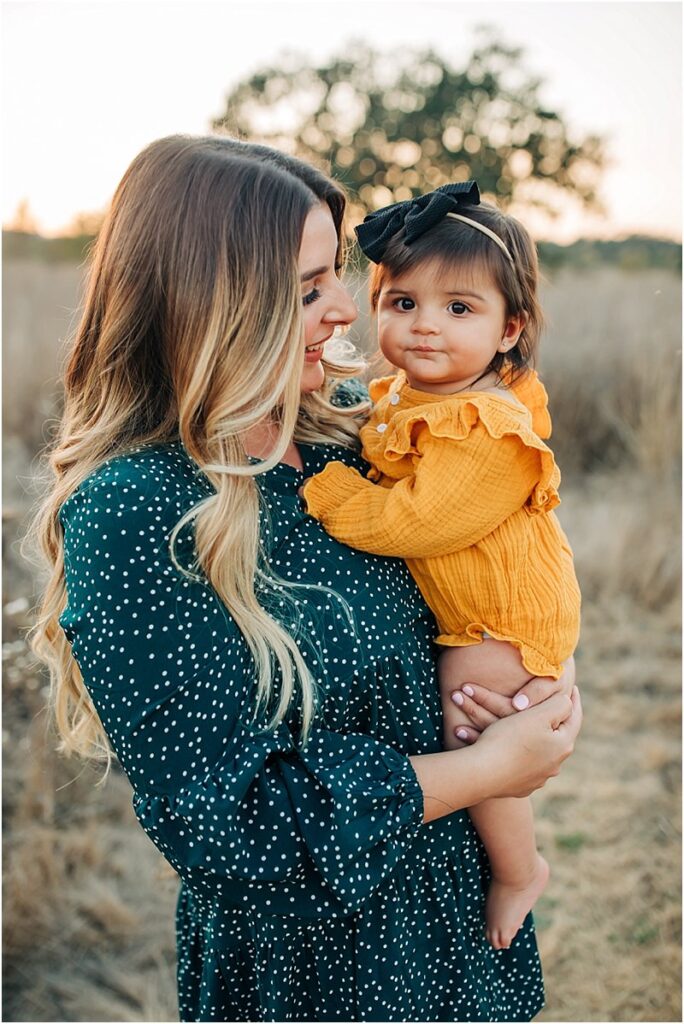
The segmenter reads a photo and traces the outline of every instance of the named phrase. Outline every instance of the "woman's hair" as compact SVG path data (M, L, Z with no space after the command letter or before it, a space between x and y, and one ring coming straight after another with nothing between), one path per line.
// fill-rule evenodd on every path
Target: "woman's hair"
M65 501L101 463L142 444L181 441L216 491L189 511L173 532L171 552L180 526L194 519L197 562L239 626L254 657L258 681L256 710L267 711L270 727L281 721L295 694L297 679L304 736L314 714L314 683L293 636L261 608L254 586L276 581L264 560L259 538L259 495L254 476L280 462L293 435L300 441L356 443L359 412L335 407L329 400L337 379L356 373L359 364L326 363L326 384L320 393L302 396L299 390L303 359L303 322L298 257L305 218L318 202L328 204L341 244L345 197L340 188L315 168L269 148L222 137L170 137L154 142L135 158L122 179L93 250L84 307L66 366L64 412L49 462L55 480L34 527L51 573L33 635L33 647L51 671L51 704L64 751L110 758L108 742L58 619L67 603L64 570L64 538L58 512ZM272 456L257 465L247 459L239 436L270 415L279 431Z
M448 216L408 245L403 242L403 228L390 240L381 263L374 268L370 284L371 306L376 311L382 289L393 279L427 262L436 264L441 277L451 275L456 268L462 281L467 275L484 274L503 295L506 305L506 317L525 315L525 324L516 345L505 353L496 353L489 367L509 384L535 362L543 320L538 294L539 272L536 247L528 231L520 222L489 204L483 203L476 206L459 206L458 212L490 229L502 240L512 257L512 263L497 244L476 228Z

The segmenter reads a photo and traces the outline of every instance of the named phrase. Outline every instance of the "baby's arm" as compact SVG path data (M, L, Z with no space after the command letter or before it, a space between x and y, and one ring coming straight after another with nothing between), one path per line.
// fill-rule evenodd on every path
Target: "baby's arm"
M408 558L433 557L460 550L478 542L524 505L539 478L540 453L535 449L527 448L515 434L493 440L479 423L464 439L435 439L426 432L416 441L417 453L415 473L388 488L373 484L351 468L335 462L306 482L303 492L310 514L321 521L328 532L342 542L372 553Z

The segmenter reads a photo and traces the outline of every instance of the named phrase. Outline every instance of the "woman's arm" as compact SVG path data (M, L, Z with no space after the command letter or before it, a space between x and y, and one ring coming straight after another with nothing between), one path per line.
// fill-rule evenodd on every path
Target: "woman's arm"
M271 731L255 720L256 672L247 644L230 614L206 580L187 577L176 568L169 554L169 535L181 516L198 496L190 469L179 468L179 457L147 451L131 459L113 461L69 498L62 510L68 604L60 620L96 709L118 757L135 790L134 807L143 828L189 886L211 900L219 893L232 901L245 901L270 913L296 913L327 918L357 910L410 849L423 824L423 795L407 755L370 735L336 732L317 722L303 747L296 725L283 722ZM193 563L194 538L183 530L176 552L183 565Z

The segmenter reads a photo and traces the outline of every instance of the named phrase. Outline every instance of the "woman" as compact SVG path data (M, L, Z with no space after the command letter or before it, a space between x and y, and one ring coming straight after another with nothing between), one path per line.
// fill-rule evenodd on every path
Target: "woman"
M529 1019L542 1004L541 976L530 919L509 951L494 952L484 941L482 919L487 863L464 808L489 796L524 796L558 772L580 726L579 700L558 693L523 713L496 721L466 750L441 752L440 711L431 644L435 625L402 563L353 551L333 541L305 513L297 490L332 457L359 466L353 385L343 383L331 402L331 385L351 372L323 361L322 345L356 314L338 275L344 197L319 171L271 150L223 138L169 138L153 144L133 161L118 189L96 246L85 308L66 373L64 417L52 460L56 478L40 531L53 571L37 630L36 646L52 668L55 717L67 751L106 751L108 739L134 786L134 805L141 824L183 879L178 907L179 999L182 1020L352 1020ZM484 695L494 715L510 711Z

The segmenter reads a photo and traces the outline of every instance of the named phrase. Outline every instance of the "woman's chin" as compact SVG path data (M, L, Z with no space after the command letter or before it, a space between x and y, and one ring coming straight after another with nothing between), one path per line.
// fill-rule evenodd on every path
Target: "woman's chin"
M300 390L302 394L308 394L320 390L323 386L325 379L325 373L321 360L314 362L305 362L302 374L301 381Z

